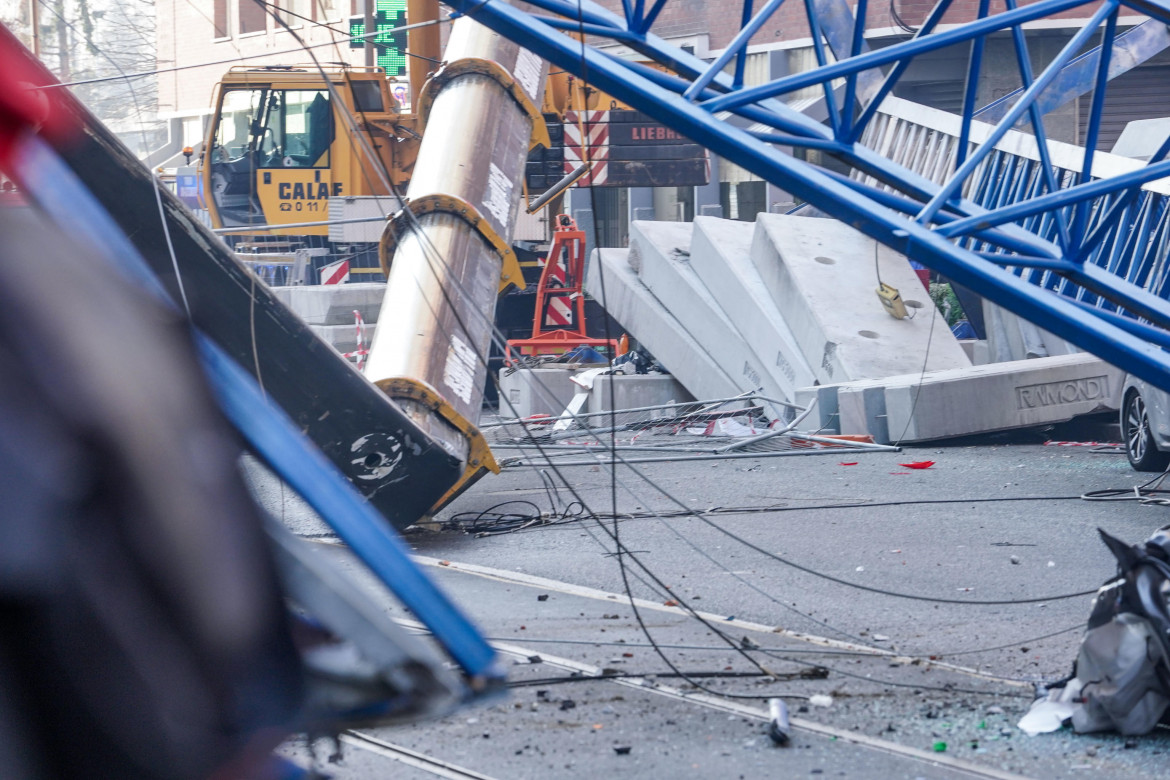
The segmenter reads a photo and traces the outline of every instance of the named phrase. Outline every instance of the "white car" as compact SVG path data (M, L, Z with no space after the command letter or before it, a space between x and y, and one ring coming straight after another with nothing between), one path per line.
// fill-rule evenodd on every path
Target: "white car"
M1163 472L1170 466L1170 394L1132 375L1127 375L1123 387L1120 409L1120 422L1122 438L1129 461L1135 470L1149 472Z

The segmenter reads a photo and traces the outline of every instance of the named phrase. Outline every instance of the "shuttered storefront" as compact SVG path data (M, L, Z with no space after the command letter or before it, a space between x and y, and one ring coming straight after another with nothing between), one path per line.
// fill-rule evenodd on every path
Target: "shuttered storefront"
M1110 151L1128 121L1165 117L1170 116L1170 65L1155 65L1136 68L1113 79L1109 85L1097 150ZM1085 139L1091 103L1091 94L1080 97L1079 116L1079 139Z

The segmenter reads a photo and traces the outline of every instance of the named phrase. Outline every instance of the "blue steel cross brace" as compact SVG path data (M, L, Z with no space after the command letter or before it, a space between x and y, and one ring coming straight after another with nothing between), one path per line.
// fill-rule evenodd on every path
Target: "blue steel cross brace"
M285 413L269 401L254 378L241 369L215 342L197 330L193 334L206 375L225 415L263 460L307 502L415 617L424 623L468 677L474 692L490 689L505 677L499 658L470 620L410 558L408 547L341 474L303 435ZM126 276L166 306L178 308L144 260L99 203L44 141L30 134L22 138L10 173L49 217L70 228L95 250L95 261L107 261L111 269Z
M856 3L862 17L858 24L829 0L786 0L804 5L818 66L753 87L742 84L742 63L753 29L779 9L784 0L743 8L741 33L710 63L668 44L652 32L655 20L670 0L656 0L647 11L643 0L622 0L620 15L591 0L534 0L538 17L498 0L445 0L452 7L786 191L1059 336L1169 391L1170 357L1163 349L1170 324L1170 285L1164 248L1170 235L1170 195L1151 186L1170 172L1163 160L1170 145L1126 174L1101 178L1087 151L1079 168L1057 168L1051 157L1042 117L1062 100L1095 90L1086 138L1098 138L1109 78L1126 69L1110 56L1129 57L1119 40L1118 16L1146 15L1156 27L1170 22L1170 4L1161 0L1039 0L991 14L984 1L973 20L940 26L954 0L940 0L914 35L881 49L868 50L859 31L865 21L865 2ZM963 99L962 146L941 186L860 143L881 105L916 56L961 44L971 57ZM985 39L1007 33L1015 51L1024 87L1000 108L984 113L996 121L981 144L968 146L974 121L982 120L974 103ZM1033 74L1022 25L1069 11L1082 17L1081 28L1052 61ZM1037 141L1040 159L1026 166L1008 159L995 143L1025 118ZM824 89L828 122L819 123L784 102L785 95L810 86ZM823 150L853 168L855 177L846 178L789 155L784 147ZM617 42L673 72L669 76L601 50L595 44ZM1010 172L1028 175L1007 185L999 178ZM570 35L575 32L591 36L585 44ZM835 79L845 79L845 90L833 90ZM755 123L751 133L735 123Z

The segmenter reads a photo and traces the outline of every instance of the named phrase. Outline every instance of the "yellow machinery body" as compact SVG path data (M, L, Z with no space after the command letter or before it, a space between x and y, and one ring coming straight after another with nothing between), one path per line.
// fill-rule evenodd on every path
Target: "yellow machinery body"
M404 189L410 178L419 145L415 116L400 113L382 68L325 66L324 74L315 66L297 67L234 68L223 77L215 92L215 110L201 161L204 196L214 228L257 227L257 235L327 236L328 226L282 227L327 220L330 197L391 195L387 182Z

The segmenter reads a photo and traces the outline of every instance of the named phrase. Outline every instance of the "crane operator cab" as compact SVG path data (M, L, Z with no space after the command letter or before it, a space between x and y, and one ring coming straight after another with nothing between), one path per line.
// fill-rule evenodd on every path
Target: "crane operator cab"
M224 93L219 130L213 142L210 164L212 196L225 226L242 226L266 223L265 212L294 212L310 217L319 214L332 190L329 150L334 138L334 125L328 92L320 90L283 90L262 88L251 90L234 90ZM294 184L298 186L298 198L292 198ZM306 185L312 185L312 192L306 191Z
M327 221L329 198L390 195L387 178L397 187L407 182L417 148L412 117L400 115L382 70L333 67L326 70L270 67L257 69L232 69L218 85L215 110L202 161L203 183L214 228L277 226ZM282 229L284 235L328 236L327 225Z

